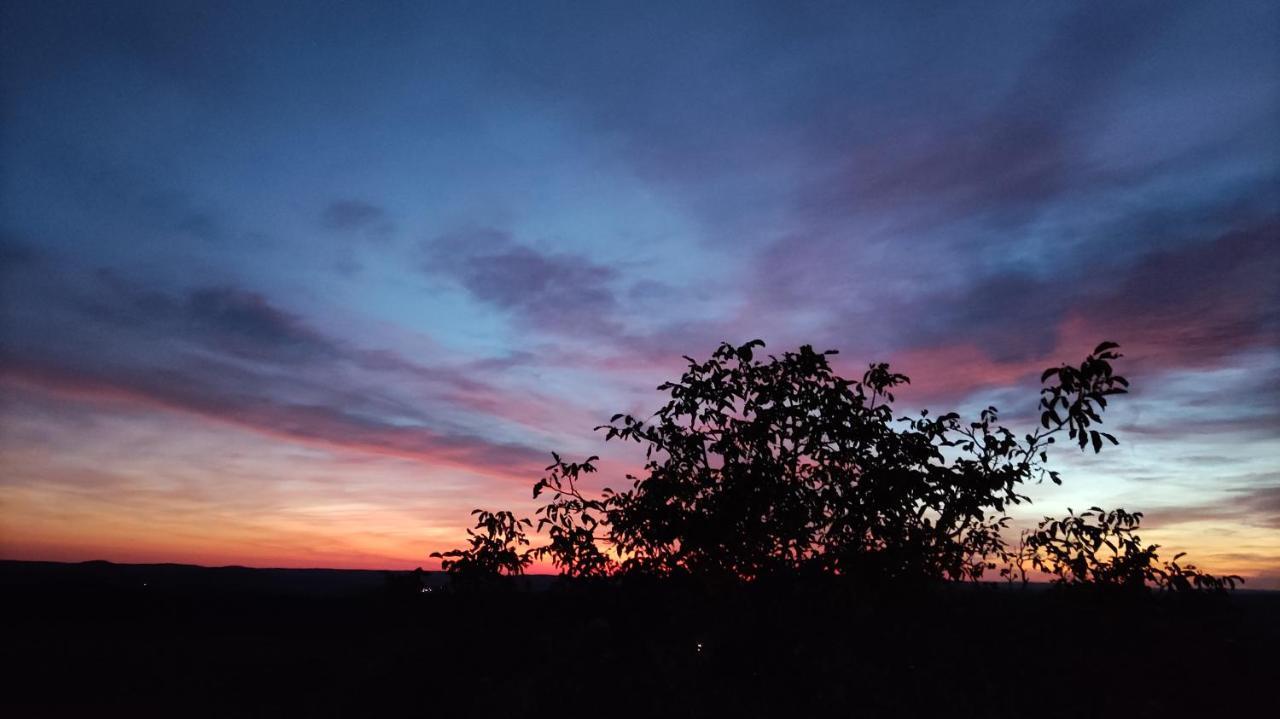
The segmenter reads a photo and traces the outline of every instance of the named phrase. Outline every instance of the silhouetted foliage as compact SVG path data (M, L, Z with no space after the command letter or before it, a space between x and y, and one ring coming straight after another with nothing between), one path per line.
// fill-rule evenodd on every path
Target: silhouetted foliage
M593 462L600 458L593 456L580 463L564 463L558 453L553 453L554 463L546 468L548 475L533 486L533 497L537 498L545 489L551 492L551 502L538 509L538 531L547 528L550 543L534 550L533 554L550 559L563 574L576 577L596 577L608 575L614 571L614 562L599 548L595 533L606 513L608 499L589 499L583 496L577 487L577 482L582 474L596 472Z
M1193 565L1181 566L1177 561L1185 554L1179 553L1169 562L1159 563L1158 545L1144 545L1136 533L1142 517L1142 512L1129 513L1122 509L1106 511L1097 506L1077 515L1070 508L1068 516L1060 519L1046 517L1033 532L1026 533L1024 554L1018 560L1028 562L1036 569L1054 575L1056 584L1070 586L1087 585L1093 587L1142 591L1151 585L1163 591L1211 590L1220 591L1231 589L1244 580L1236 575L1215 576L1200 571Z
M481 514L485 535L472 534L471 548L445 553L444 569L452 574L518 572L535 556L550 560L564 576L575 577L692 575L710 581L749 581L770 576L813 573L869 581L977 580L1000 565L1006 577L1028 549L1027 541L1012 551L1003 539L1008 507L1029 501L1021 486L1047 478L1061 484L1059 473L1047 469L1048 449L1062 432L1081 449L1099 451L1116 437L1097 429L1109 397L1127 392L1128 380L1112 371L1119 345L1104 341L1079 364L1050 368L1041 375L1040 427L1021 436L999 423L998 409L987 406L974 421L964 422L958 413L895 417L894 390L910 380L882 363L870 365L859 381L841 378L828 362L835 351L817 352L810 346L761 360L762 340L736 346L724 343L704 362L691 359L680 379L658 386L670 399L647 420L620 413L600 428L606 439L642 444L646 459L640 476L626 475L631 487L587 498L578 487L582 476L596 472L595 455L579 463L564 462L559 454L533 489L535 499L548 491L551 500L538 510L538 531L548 530L549 544L519 553L525 537L511 514ZM1051 540L1033 535L1044 568L1063 566L1055 551L1075 558L1095 535L1074 527ZM1158 585L1212 586L1211 577L1170 567L1140 575ZM1137 553L1099 574L1095 567L1070 575L1081 583L1133 577L1124 562L1140 562Z
M434 552L430 556L442 559L441 568L451 575L465 581L482 581L491 578L521 574L532 561L526 548L530 543L522 527L531 526L529 519L518 519L509 511L492 512L476 509L471 513L478 518L474 529L468 529L469 547L465 549L457 549L442 553Z

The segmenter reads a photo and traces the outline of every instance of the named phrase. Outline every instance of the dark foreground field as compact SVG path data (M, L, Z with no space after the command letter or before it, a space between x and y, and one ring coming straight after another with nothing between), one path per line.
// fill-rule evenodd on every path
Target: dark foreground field
M1187 602L1164 598L1120 603L1051 592L979 588L855 597L833 587L783 585L709 596L673 587L634 586L619 590L554 589L540 579L533 590L475 596L421 591L413 577L370 572L0 562L0 588L5 596L1 716L68 716L655 716L1076 717L1275 716L1280 678L1280 594L1241 591L1227 601Z

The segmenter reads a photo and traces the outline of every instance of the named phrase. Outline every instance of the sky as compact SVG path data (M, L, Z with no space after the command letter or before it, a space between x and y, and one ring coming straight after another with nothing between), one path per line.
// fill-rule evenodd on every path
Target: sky
M1062 448L1051 458L1065 484L1029 486L1017 524L1097 504L1145 512L1142 535L1210 570L1243 574L1251 587L1280 587L1280 4L1265 2L927 3L3 2L0 38L0 558L386 568L439 566L426 555L458 545L473 507L531 510L530 488L555 449L570 458L603 455L602 484L616 485L635 459L591 430L616 412L651 413L663 400L654 388L724 341L840 349L835 365L848 377L881 360L913 378L900 407L973 412L994 403L1016 428L1034 424L1040 369L1081 358L1101 340L1119 341L1134 392L1105 417L1121 445L1096 456Z

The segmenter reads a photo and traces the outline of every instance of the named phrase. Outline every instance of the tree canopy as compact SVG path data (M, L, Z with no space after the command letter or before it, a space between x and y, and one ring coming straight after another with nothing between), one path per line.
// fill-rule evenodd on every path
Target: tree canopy
M997 567L1006 577L1030 564L1068 583L1099 581L1111 574L1083 571L1074 556L1112 541L1105 535L1129 514L1100 515L1108 522L1100 534L1050 519L1011 550L1005 538L1009 508L1030 500L1023 492L1029 483L1063 480L1047 466L1050 448L1060 436L1081 450L1100 451L1117 438L1098 429L1110 398L1127 392L1128 380L1113 371L1119 345L1104 341L1079 364L1048 368L1041 377L1038 426L1019 434L1001 424L998 409L989 406L968 422L955 412L896 416L894 390L910 380L883 363L870 365L859 381L838 376L829 362L835 351L818 352L808 345L780 355L763 355L764 342L755 340L739 346L724 343L704 362L689 357L682 377L657 387L669 399L648 419L619 413L599 428L606 441L635 442L643 447L645 460L639 475L626 475L627 486L588 497L580 486L584 477L597 471L598 456L568 463L557 453L532 495L548 499L536 512L536 531L546 533L548 542L532 548L522 527L534 525L507 512L481 512L469 547L441 554L444 569L457 576L520 574L535 556L548 560L569 577L692 575L719 581L749 581L782 574L813 573L872 581L976 580ZM1223 581L1174 564L1153 573L1133 568L1155 563L1154 549L1128 543L1117 549L1129 568L1115 570L1129 582L1153 581L1164 588L1222 588Z

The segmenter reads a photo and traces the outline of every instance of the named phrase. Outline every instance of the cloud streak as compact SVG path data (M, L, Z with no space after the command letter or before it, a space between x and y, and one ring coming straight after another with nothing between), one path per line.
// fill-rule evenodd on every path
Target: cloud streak
M182 295L144 289L113 273L99 273L81 287L91 289L61 309L67 327L105 337L121 349L84 353L75 336L45 335L38 324L12 323L3 354L4 377L11 381L30 383L85 400L124 401L182 410L297 441L352 451L392 455L490 473L527 478L546 455L523 444L468 432L455 423L433 418L414 402L396 398L393 384L403 381L427 386L421 402L457 414L483 410L487 416L521 421L519 400L505 406L493 400L504 391L457 370L424 368L390 353L359 350L310 328L302 319L275 306L259 294L228 287L197 288ZM35 314L53 313L54 308L43 304Z

